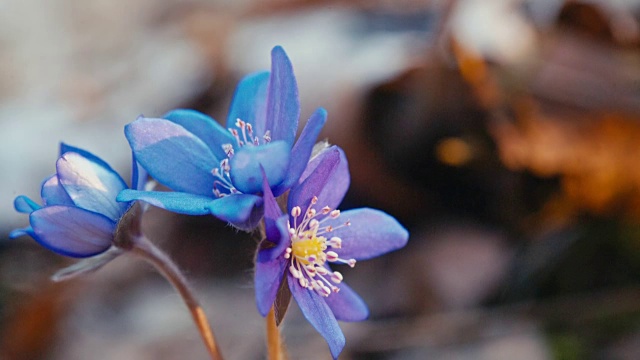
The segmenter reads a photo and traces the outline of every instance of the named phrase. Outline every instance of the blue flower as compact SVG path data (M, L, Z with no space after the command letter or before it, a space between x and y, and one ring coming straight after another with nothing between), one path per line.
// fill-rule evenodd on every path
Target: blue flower
M290 191L287 208L288 214L283 215L268 186L264 186L264 214L266 237L258 253L255 275L255 287L258 311L265 317L274 302L284 273L290 290L305 317L326 340L334 359L338 356L345 344L345 338L336 321L361 321L368 317L368 308L362 299L344 283L342 274L331 270L329 264L346 264L353 267L357 261L372 258L403 247L408 239L408 232L392 217L378 210L363 208L340 212L336 208L346 193L350 180L347 161L342 150L334 146L326 149L310 161L299 181Z
M312 115L296 143L295 140L300 112L297 85L290 60L280 46L272 50L272 71L259 72L246 76L238 85L229 112L225 129L210 117L192 110L174 110L165 115L163 119L141 118L126 126L125 134L137 159L157 181L175 192L147 192L125 191L117 198L123 201L138 199L171 211L193 215L212 214L241 229L253 229L262 216L262 197L256 194L262 192L262 167L273 192L278 196L291 187L299 178L309 158L316 139L326 120L326 111L320 108Z
M79 258L91 257L105 252L111 247L119 221L129 208L131 203L121 203L116 201L117 194L127 188L126 182L106 162L85 150L62 144L59 158L56 163L56 173L43 181L41 190L42 206L24 195L17 197L14 202L15 209L20 212L29 214L30 226L12 231L9 237L14 238L24 235L29 235L44 247L62 255ZM143 188L147 173L138 167L134 158L132 182L134 188Z

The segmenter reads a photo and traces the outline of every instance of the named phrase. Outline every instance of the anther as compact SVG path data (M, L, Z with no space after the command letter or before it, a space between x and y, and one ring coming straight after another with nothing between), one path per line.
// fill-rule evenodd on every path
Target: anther
M322 208L322 214L324 215L328 214L331 210L331 208L327 206L326 206Z
M333 248L341 248L342 241L341 238L337 237L333 237L329 240L328 244Z
M338 209L331 211L330 216L333 219L335 219L339 217L340 215L340 210L336 210Z
M301 208L299 206L295 206L291 211L291 215L294 217L296 217L300 216L301 212Z
M341 283L343 281L343 277L341 273L336 271L334 271L331 275L331 281L337 284Z
M333 251L329 251L325 253L327 261L332 262L334 262L338 260L339 258L337 253Z
M317 196L313 196L311 200L311 204L315 205L317 202L318 201L318 197Z

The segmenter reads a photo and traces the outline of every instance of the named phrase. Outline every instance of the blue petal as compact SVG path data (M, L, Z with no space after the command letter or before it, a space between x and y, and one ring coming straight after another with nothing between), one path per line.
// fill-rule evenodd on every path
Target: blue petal
M29 226L30 227L16 229L11 231L9 234L9 239L14 239L21 236L28 235L32 237L35 237L34 233L33 228Z
M135 200L143 201L157 207L178 213L192 215L204 215L210 212L208 207L214 199L210 197L178 192L141 191L136 190L126 189L119 193L117 197L117 201L124 202L129 202Z
M324 337L328 344L333 357L336 359L344 347L346 341L344 335L339 327L336 319L331 310L323 298L314 291L309 290L300 286L298 282L291 274L287 272L287 276L289 287L293 296L297 302L304 316L319 333Z
M216 199L209 203L208 208L212 215L230 223L241 230L249 230L255 226L254 221L252 221L252 215L256 207L261 205L262 198L256 195L244 194L233 194Z
M288 204L287 208L291 209L296 206L300 206L301 208L305 209L313 196L319 196L328 184L328 182L339 164L340 158L340 153L336 148L330 151L327 151L322 159L302 183L292 188L288 200ZM319 208L324 206L324 204L320 204Z
M72 200L66 191L60 183L58 176L54 174L43 182L41 190L41 195L43 202L45 206L58 205L74 205Z
M149 173L146 171L136 159L135 155L132 151L132 171L131 188L137 190L143 190L148 180Z
M327 304L330 308L337 320L344 321L361 321L366 319L369 315L369 311L367 306L360 296L355 293L349 286L343 283L335 285L341 290L338 293L334 292L324 299Z
M122 190L128 188L122 179L113 169L104 167L101 163L95 162L91 159L74 152L67 152L58 159L56 165L59 182L72 200L76 206L104 215L115 221L118 220L127 209L127 204L121 204L116 202L116 196Z
M29 217L34 230L34 239L46 248L63 255L74 257L86 257L95 255L105 251L111 246L116 223L102 215L76 207L58 205L46 207L33 212Z
M226 123L228 128L235 128L235 123L238 118L248 123L251 123L254 129L254 136L258 136L261 141L265 132L267 88L269 80L269 72L265 71L248 75L241 80L236 88Z
M317 138L326 121L327 114L326 110L319 108L310 118L304 128L300 136L291 151L291 158L286 178L274 191L275 195L280 195L297 183L301 176L307 165Z
M22 195L20 195L14 199L14 206L15 210L21 213L30 213L35 210L37 210L41 208L41 206L26 196Z
M200 139L183 127L168 120L141 118L125 126L125 134L138 161L156 180L172 189L172 190L206 196L211 196L215 179L211 171L219 166L219 162L206 144Z
M281 141L276 141L265 145L257 146L246 146L237 151L231 159L230 164L231 168L230 173L231 180L234 186L240 191L244 193L257 193L262 191L262 176L261 167L263 168L270 186L275 186L282 182L286 174L290 156L290 149L286 143Z
M60 157L62 157L65 153L70 152L75 152L107 169L111 169L110 165L106 162L97 156L90 152L80 148L69 145L65 143L61 142L60 145Z
M274 302L288 262L283 256L279 257L269 261L257 261L255 265L255 287L257 307L261 316L266 316Z
M342 248L337 251L342 259L346 259L353 258L357 260L363 260L375 257L400 248L404 247L408 240L408 231L393 217L381 211L368 208L362 208L342 212L338 218L334 220L328 220L322 225L330 225L337 228L328 236L336 236L342 239ZM337 227L349 220L351 225L338 228Z
M207 144L208 146L218 159L222 159L226 158L226 154L222 147L223 144L236 144L236 140L227 129L224 128L212 118L198 111L186 109L176 109L164 115L163 118L180 125Z
M272 49L272 68L270 76L267 100L267 104L266 123L265 130L271 130L273 140L284 140L290 147L293 145L297 131L300 108L297 85L292 66L290 61L282 47L277 46Z

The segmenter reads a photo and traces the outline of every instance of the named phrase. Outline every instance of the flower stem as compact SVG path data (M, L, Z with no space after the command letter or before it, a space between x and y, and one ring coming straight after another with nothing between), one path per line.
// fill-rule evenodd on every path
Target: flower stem
M282 349L284 349L284 344L278 327L276 323L275 309L273 305L266 318L267 347L269 360L283 360L287 359L286 352Z
M172 260L163 252L144 236L138 236L132 239L133 244L131 251L135 254L141 257L153 265L173 286L180 295L188 308L207 348L213 360L222 360L223 358L219 351L215 338L205 314L202 308L194 296L187 283L186 279Z

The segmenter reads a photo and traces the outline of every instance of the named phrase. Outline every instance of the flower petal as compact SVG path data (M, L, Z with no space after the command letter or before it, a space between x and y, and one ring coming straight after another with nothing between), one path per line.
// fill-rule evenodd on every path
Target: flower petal
M272 67L269 82L267 101L266 123L265 130L271 130L273 140L284 140L290 147L293 145L297 131L300 108L297 85L292 66L288 57L282 47L277 46L272 49Z
M283 256L286 248L290 246L288 227L288 216L282 215L274 224L274 229L271 230L271 233L267 232L267 236L266 240L270 244L260 244L264 248L259 251L257 261L268 262L282 255ZM272 246L267 248L266 245Z
M226 123L228 128L235 128L236 119L240 119L253 125L254 131L254 135L260 137L264 135L265 131L267 90L269 82L269 71L264 71L248 75L241 80L236 88L230 108Z
M115 221L118 220L127 208L127 204L120 204L115 200L118 193L122 190L128 188L119 174L109 167L104 167L103 163L94 161L90 158L85 157L81 154L73 152L67 152L58 159L56 165L59 182L72 200L76 206L104 215Z
M30 221L34 230L34 239L46 248L63 255L74 257L86 257L95 255L107 250L111 245L116 225L114 221L100 214L76 207L59 205L42 208L30 214Z
M283 215L271 190L264 169L260 168L263 176L263 190L264 212L265 231L267 240L275 244L279 244L282 238L281 233L278 229L276 222Z
M332 220L328 220L323 224L330 225L336 228L330 235L338 237L342 239L342 246L339 250L340 257L344 259L353 258L357 260L363 260L375 257L391 251L396 250L405 246L408 240L408 231L393 217L381 211L368 208L361 208L342 212L338 219ZM339 227L346 221L350 221L351 225Z
M111 169L110 165L106 162L97 156L90 152L80 148L69 145L65 143L61 142L60 145L60 157L62 157L65 153L70 152L75 152L107 169Z
M274 302L288 262L284 257L279 257L268 261L257 261L255 265L255 287L257 307L260 313L263 317L267 315Z
M290 150L287 144L282 141L276 141L265 145L257 146L245 146L238 150L230 160L230 175L233 185L240 191L244 193L259 193L262 189L262 176L261 167L263 168L270 186L275 186L282 182L286 174L290 156Z
M324 299L327 304L330 308L337 320L344 321L361 321L366 319L369 315L369 311L367 306L360 296L353 291L346 283L334 284L341 290L336 293L334 292Z
M34 233L33 229L30 225L29 227L21 228L12 230L9 234L9 238L12 239L18 238L18 237L26 235L33 237L35 236Z
M256 206L261 206L261 197L249 194L234 194L215 199L209 203L208 208L212 215L216 216L220 219L228 222L242 230L249 230L255 226L254 221L252 216Z
M41 195L43 202L45 206L58 205L74 205L73 201L68 194L61 184L56 174L54 174L43 182L41 190Z
M315 169L319 164L325 161L325 157L333 158L332 151L338 151L339 155L339 162L327 181L330 186L326 186L317 194L318 200L318 205L321 207L328 206L333 209L337 208L342 201L350 185L350 180L349 165L344 151L339 147L335 145L325 149L310 161L307 167L301 177L301 181L304 181Z
M327 113L323 108L319 108L309 119L297 141L291 151L291 158L285 179L274 191L275 195L280 195L293 186L300 178L307 165L317 138L326 121Z
M213 185L215 178L211 172L215 168L219 168L219 162L206 144L200 139L180 125L164 119L157 119L141 118L125 126L125 133L138 162L159 182L176 191L208 196L212 196Z
M312 197L320 195L327 185L329 180L339 164L340 158L340 152L336 149L326 152L325 155L313 170L302 183L292 188L289 195L287 208L291 209L296 206L300 206L301 208L305 209ZM322 203L320 207L324 206Z
M182 126L188 131L203 141L211 150L215 155L217 159L222 159L226 158L226 154L222 147L223 144L236 144L236 140L227 129L223 128L219 123L209 116L197 111L188 109L176 109L164 115L163 118L171 121Z
M126 202L137 200L143 201L157 207L178 213L192 215L204 215L210 212L208 207L214 199L210 197L178 192L142 191L127 189L119 193L117 197L117 201Z
M32 200L28 197L23 195L20 195L14 199L14 206L15 210L21 213L30 213L41 208L41 206Z
M145 187L148 180L149 173L146 171L136 159L135 155L132 151L132 171L131 188L137 190L143 190Z
M297 302L304 316L319 333L324 337L328 344L333 357L336 359L344 347L346 341L344 335L339 327L336 319L331 310L323 298L314 291L309 290L300 286L297 280L289 273L287 273L287 278L290 289L293 296Z

